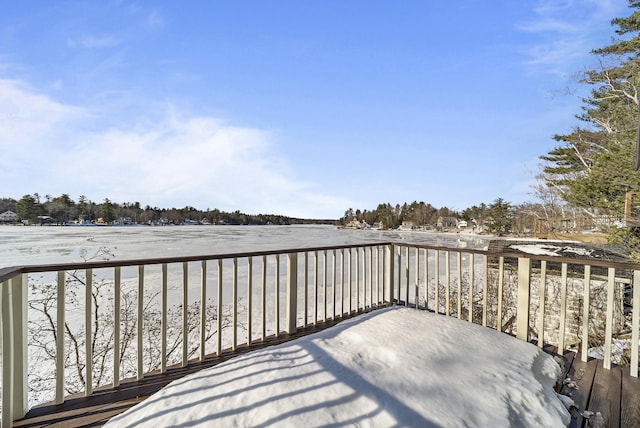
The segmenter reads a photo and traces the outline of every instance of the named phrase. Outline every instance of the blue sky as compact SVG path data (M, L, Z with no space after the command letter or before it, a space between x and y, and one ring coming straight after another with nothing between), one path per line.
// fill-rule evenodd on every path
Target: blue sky
M566 95L566 89L576 89L575 73L595 62L589 50L608 44L614 34L610 19L628 15L627 0L567 0L335 1L67 1L45 2L29 0L16 2L3 1L0 28L0 197L20 198L23 194L86 196L92 201L139 202L144 206L214 208L317 218L338 218L347 208L374 209L379 202L401 203L416 200L460 210L501 197L515 204L533 199L531 187L539 167L538 157L555 145L551 135L571 130L580 108L578 94Z

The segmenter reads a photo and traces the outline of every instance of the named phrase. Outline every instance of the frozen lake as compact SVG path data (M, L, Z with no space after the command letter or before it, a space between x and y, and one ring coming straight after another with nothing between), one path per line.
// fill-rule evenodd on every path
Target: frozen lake
M212 254L352 244L375 242L399 241L452 247L481 249L487 246L489 238L459 234L443 234L423 232L363 230L341 230L334 226L318 225L293 225L289 226L175 226L153 227L142 226L114 227L83 226L61 227L30 227L0 226L0 268L10 266L83 261L85 257L90 257L102 248L108 249L119 260L146 258Z

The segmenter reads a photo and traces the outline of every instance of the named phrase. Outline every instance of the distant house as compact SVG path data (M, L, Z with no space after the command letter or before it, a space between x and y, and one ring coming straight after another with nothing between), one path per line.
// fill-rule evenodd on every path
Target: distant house
M12 223L18 221L18 216L15 212L11 211L6 211L2 213L0 213L0 222Z
M414 229L414 223L411 221L403 221L401 225L399 227L400 230L410 230Z

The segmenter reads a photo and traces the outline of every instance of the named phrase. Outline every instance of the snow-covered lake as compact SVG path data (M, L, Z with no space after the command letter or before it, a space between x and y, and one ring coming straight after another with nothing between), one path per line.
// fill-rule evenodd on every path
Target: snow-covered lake
M101 248L106 248L119 260L131 259L225 253L366 243L396 241L446 246L457 248L486 248L489 239L470 235L442 234L421 232L361 230L340 230L333 226L317 225L294 225L290 226L178 226L150 227L142 226L120 227L77 226L73 227L30 227L0 226L0 267L23 265L83 261L83 257L92 256Z

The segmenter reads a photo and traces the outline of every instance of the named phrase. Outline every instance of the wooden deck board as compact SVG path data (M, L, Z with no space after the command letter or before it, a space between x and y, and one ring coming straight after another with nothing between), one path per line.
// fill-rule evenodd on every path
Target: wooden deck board
M597 364L589 403L587 410L594 413L600 412L605 421L605 426L610 427L620 427L620 410L622 375L622 371L620 367L613 367L609 370L605 370L601 364Z
M622 395L621 406L620 427L640 427L640 379L629 376L623 376L622 381Z
M569 427L575 428L584 426L584 418L581 412L587 409L596 370L597 360L592 360L587 362L583 362L580 357L574 354L574 356L571 367L566 376L576 383L577 388L571 388L565 385L560 392L572 398L575 404L575 407L572 412L572 419Z

